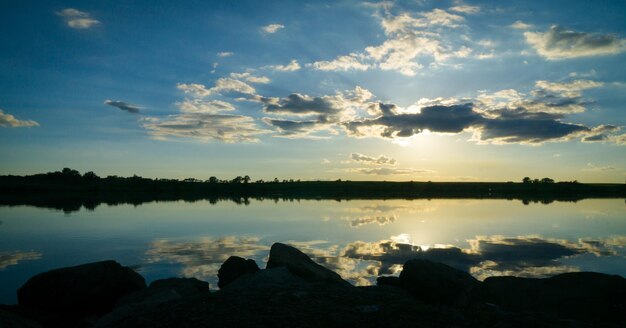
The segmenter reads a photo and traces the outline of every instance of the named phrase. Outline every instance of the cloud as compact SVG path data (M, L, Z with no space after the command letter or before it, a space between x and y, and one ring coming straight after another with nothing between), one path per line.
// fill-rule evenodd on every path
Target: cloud
M271 24L261 27L261 31L264 33L268 34L272 34L277 32L280 30L285 28L285 26L281 24Z
M611 171L615 170L615 167L609 166L600 166L593 163L587 163L587 165L585 169L582 170L587 171L600 172L607 171Z
M467 57L473 50L467 46L459 46L462 42L460 33L444 33L443 28L454 29L462 27L465 21L463 17L440 9L424 12L419 12L415 16L405 12L394 15L390 11L392 6L374 6L377 10L382 11L375 15L381 19L380 24L387 38L383 43L366 47L363 51L337 56L334 60L318 61L307 65L317 70L336 71L358 70L362 71L374 68L396 71L404 75L411 76L415 75L428 64L434 67L442 64L448 59L460 57ZM458 9L471 11L470 6L459 6ZM460 39L453 42L455 38Z
M557 25L553 25L547 32L525 32L524 35L527 43L536 50L538 54L549 60L556 60L595 56L612 55L623 52L626 48L626 40L620 39L617 35L578 32L567 30Z
M358 55L354 54L344 56L340 56L335 59L331 61L320 61L312 63L311 65L314 69L324 71L339 71L358 70L362 71L366 70L371 66L368 64L362 63Z
M357 228L366 225L373 224L377 224L380 226L395 222L397 219L397 217L393 215L387 216L371 216L353 217L343 218L350 222L350 227Z
M205 85L199 84L189 84L181 83L177 84L177 88L185 93L195 97L207 97L215 94L219 94L229 92L234 92L244 94L253 95L257 92L254 88L246 83L236 79L230 78L219 78L213 87L207 89Z
M218 100L213 100L207 101L200 99L187 99L182 102L178 103L177 105L181 112L186 113L204 113L215 114L220 112L229 111L234 111L236 108L231 104L227 102Z
M21 251L2 251L0 254L0 270L4 270L9 266L16 265L22 261L33 260L37 260L42 258L42 254L38 252L30 251L25 252Z
M285 65L272 65L264 66L263 68L279 71L283 72L287 72L296 71L301 69L301 67L297 60L293 59L289 64Z
M325 121L317 120L307 120L301 121L266 118L263 118L263 122L275 128L280 134L280 136L291 138L320 138L318 137L313 137L312 134L320 131L332 129L326 123Z
M100 21L93 19L89 13L83 12L73 8L67 8L59 12L56 12L57 15L62 17L70 28L79 29L87 29L95 25L100 24Z
M264 111L268 113L307 114L316 114L326 116L339 114L338 113L343 110L343 103L340 97L334 96L311 97L311 96L299 94L292 94L274 103L266 103L265 106Z
M134 113L136 114L140 112L141 107L128 103L121 101L106 100L105 99L104 104L112 106L124 111L126 111L130 113Z
M508 26L512 28L514 29L525 30L526 30L530 29L534 27L534 25L525 23L519 20L515 22L512 24Z
M338 123L352 119L357 109L367 106L367 100L373 96L371 92L357 85L354 90L339 92L334 95L312 96L295 93L283 98L264 97L256 96L250 100L262 103L264 112L280 116L282 118L263 118L265 123L274 127L284 136L295 137L311 137L311 133L325 130L333 134L337 134L336 129ZM296 117L299 119L284 119L284 116Z
M424 169L402 168L391 168L381 167L379 168L362 168L350 169L350 171L363 174L370 175L402 175L419 174L432 173L435 171Z
M14 128L19 127L28 127L39 126L39 123L36 122L32 120L20 120L16 118L12 115L7 113L4 113L4 111L0 109L0 127L10 127Z
M480 7L463 4L455 6L449 8L450 11L467 14L476 14L480 12Z
M367 164L382 165L395 165L398 163L395 159L382 155L376 158L358 153L353 153L349 156L353 161Z
M247 82L261 84L268 84L271 80L267 77L263 76L252 76L250 72L246 72L244 73L231 73L230 76L231 77L235 79L241 80L245 80Z
M233 56L235 54L232 52L218 52L217 55L219 57L223 57L221 58Z
M214 114L203 112L188 112L180 114L167 116L166 118L147 117L142 120L142 126L149 131L149 134L158 139L167 139L167 137L176 137L197 139L203 141L219 141L227 143L248 142L254 142L258 141L258 135L270 132L256 126L255 120L251 117L239 115Z

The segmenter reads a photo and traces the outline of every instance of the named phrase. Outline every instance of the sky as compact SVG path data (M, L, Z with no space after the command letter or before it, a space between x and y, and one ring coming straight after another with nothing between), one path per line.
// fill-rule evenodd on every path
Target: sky
M106 175L207 179L213 175L226 180L242 174L258 179L429 181L521 181L524 176L569 181L623 183L626 179L626 18L625 1L445 1L423 0L370 2L358 1L22 1L2 1L0 16L0 174L29 174L59 170L65 167Z

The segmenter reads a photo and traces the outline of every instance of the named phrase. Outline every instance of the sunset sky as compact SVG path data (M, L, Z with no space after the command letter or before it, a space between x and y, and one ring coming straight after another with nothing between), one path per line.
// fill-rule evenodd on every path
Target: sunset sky
M423 0L378 2L348 1L125 1L22 1L2 1L0 8L0 174L30 174L70 168L110 175L207 179L210 175L225 179L247 174L255 179L316 179L450 181L520 181L525 176L589 182L625 182L626 170L626 1L445 1Z

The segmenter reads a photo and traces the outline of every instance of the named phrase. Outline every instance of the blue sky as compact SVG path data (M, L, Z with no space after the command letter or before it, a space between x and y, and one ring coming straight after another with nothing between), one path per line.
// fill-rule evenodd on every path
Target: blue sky
M626 117L623 113L626 99L626 3L619 1L527 1L413 1L385 2L339 1L188 1L181 3L169 1L24 1L0 3L0 151L1 174L28 174L70 167L103 175L137 175L174 178L249 175L254 179L430 180L435 181L518 181L525 176L594 182L623 182L626 177Z

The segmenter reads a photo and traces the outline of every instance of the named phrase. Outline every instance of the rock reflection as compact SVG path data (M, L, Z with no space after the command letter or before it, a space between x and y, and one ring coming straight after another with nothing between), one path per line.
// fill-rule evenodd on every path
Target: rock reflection
M33 260L37 260L42 258L42 254L38 252L30 251L22 252L24 251L2 251L0 254L0 270L3 270L12 265L17 265L20 261Z

